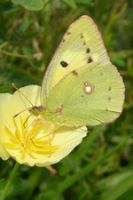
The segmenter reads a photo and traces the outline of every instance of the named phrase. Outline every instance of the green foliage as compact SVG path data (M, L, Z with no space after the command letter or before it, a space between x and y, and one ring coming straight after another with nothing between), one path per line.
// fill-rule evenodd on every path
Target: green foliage
M34 11L39 10L43 8L43 3L44 5L43 0L12 0L12 1L14 4L23 6L25 9L32 10Z
M133 200L133 108L133 91L132 87L133 83L133 33L132 29L133 21L133 2L129 0L124 0L118 1L112 0L108 1L104 0L70 0L72 1L64 0L49 1L39 0L14 0L10 1L0 0L0 92L12 92L13 90L11 83L14 82L17 87L29 84L41 84L45 68L53 54L61 38L69 24L82 14L90 15L97 23L104 37L104 40L112 61L118 68L123 77L126 88L126 96L124 110L120 118L113 123L105 126L100 126L88 130L89 134L84 140L82 144L78 147L67 157L53 167L58 171L56 175L51 174L47 169L34 167L20 166L18 170L8 194L7 200L12 200L16 199L23 200L45 200L74 200L72 199L81 200ZM3 191L12 171L13 167L12 160L6 161L0 160L0 194ZM40 12L32 12L35 10Z

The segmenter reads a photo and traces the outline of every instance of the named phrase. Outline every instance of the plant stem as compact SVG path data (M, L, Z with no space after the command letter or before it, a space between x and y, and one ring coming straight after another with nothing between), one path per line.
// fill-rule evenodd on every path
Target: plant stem
M18 171L19 164L17 163L16 162L11 172L10 176L4 189L1 194L0 199L1 200L5 200L7 196L9 193L10 188L12 185L12 181L13 183L14 178L16 175L17 169Z
M14 53L6 51L7 50L1 50L0 48L0 54L3 54L8 56L20 58L31 59L31 57L30 56L22 55L18 53Z

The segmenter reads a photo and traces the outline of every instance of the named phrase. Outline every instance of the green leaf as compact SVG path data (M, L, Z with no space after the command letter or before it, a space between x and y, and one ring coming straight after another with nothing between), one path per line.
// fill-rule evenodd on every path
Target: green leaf
M133 189L132 188L129 190L117 199L118 200L132 200L133 198Z
M77 8L76 4L74 0L63 0L64 4L65 3L72 8L75 9Z
M12 6L11 2L0 2L0 13L7 12L5 11L10 11L11 10L13 6Z
M23 6L25 9L36 11L42 9L44 4L43 0L12 0L12 1L14 4Z
M133 174L132 172L130 173L121 174L117 176L115 176L115 180L111 183L113 184L112 187L111 186L110 184L110 188L107 189L106 187L106 189L102 196L102 200L116 200L125 193L133 187ZM114 181L114 184L113 183ZM113 186L114 185L114 188Z
M91 0L75 0L76 4L89 5L91 2Z

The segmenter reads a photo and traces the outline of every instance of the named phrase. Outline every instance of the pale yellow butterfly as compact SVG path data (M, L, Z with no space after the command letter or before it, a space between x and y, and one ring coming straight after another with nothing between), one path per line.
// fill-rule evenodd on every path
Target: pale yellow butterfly
M124 85L121 77L117 69L111 62L109 58L100 33L94 21L88 16L84 15L70 25L63 38L50 63L48 67L45 75L43 80L41 94L41 108L44 107L42 114L46 118L53 121L53 122L63 126L73 127L77 127L86 125L91 126L100 124L110 122L114 120L119 116L122 111L124 99Z

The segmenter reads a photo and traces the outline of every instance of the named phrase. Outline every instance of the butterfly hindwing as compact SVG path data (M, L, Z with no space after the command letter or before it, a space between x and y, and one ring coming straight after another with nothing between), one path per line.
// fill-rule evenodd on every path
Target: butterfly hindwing
M122 79L119 74L117 70L111 63L101 64L91 63L93 64L83 66L83 67L69 73L65 78L58 82L58 83L51 91L47 100L46 105L48 112L50 115L49 117L55 122L67 126L74 126L91 125L95 125L112 121L118 117L122 110L123 103L124 97L124 87Z

